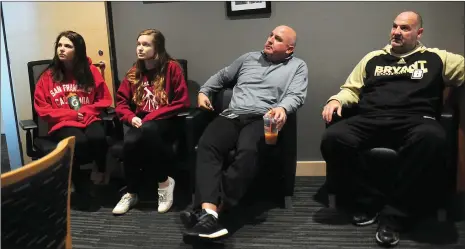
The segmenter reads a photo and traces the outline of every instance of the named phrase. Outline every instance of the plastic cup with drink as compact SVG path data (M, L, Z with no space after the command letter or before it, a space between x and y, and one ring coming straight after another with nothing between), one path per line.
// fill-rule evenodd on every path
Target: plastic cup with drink
M264 127L265 143L269 145L274 145L277 143L278 133L277 122L274 118L274 117L273 113L268 113L263 116L264 122Z

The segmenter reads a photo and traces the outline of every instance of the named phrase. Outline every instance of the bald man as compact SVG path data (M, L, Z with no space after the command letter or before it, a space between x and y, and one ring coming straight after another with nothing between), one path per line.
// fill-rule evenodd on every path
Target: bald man
M427 48L419 42L424 31L421 16L414 12L408 11L400 14L394 20L390 35L390 43L382 49L368 53L358 64L347 79L339 93L329 98L322 112L323 119L330 124L334 112L341 116L342 106L357 104L359 114L332 124L325 130L321 145L321 151L329 170L334 172L329 189L334 192L339 203L346 199L345 208L351 212L353 224L360 226L369 225L379 220L375 238L380 245L393 246L399 242L399 233L412 218L438 203L439 190L445 188L439 183L445 183L440 176L444 173L446 133L436 118L440 116L444 86L461 86L464 81L464 57L444 50ZM394 171L393 176L373 165L369 170L372 175L365 178L352 173L359 172L357 166L363 165L358 156L361 150L381 146L398 150L399 160L390 170ZM365 182L364 179L370 179L375 177L388 179L388 186L384 186L378 181Z
M304 103L306 97L308 69L306 63L293 55L296 43L296 32L288 26L278 26L269 35L262 51L246 53L211 77L201 88L198 95L198 107L213 112L211 101L208 97L235 82L231 101L228 108L208 125L198 144L196 168L196 191L193 211L186 211L181 213L181 219L187 229L183 235L194 237L217 238L225 235L229 232L218 221L218 207L221 203L224 208L235 206L244 195L255 176L259 167L257 163L258 149L264 142L264 125L263 116L268 113L277 121L280 130L286 122L287 115L296 112ZM228 152L234 147L237 151L235 161L226 169L225 178L222 172L223 162ZM220 184L222 187L220 196Z

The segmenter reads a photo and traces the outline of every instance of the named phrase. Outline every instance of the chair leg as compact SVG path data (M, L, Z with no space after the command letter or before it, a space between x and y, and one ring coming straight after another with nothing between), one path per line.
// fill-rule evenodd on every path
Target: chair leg
M293 207L292 200L292 196L285 196L284 199L285 209L292 209Z
M330 194L328 195L329 203L329 208L336 208L336 196L334 194Z
M441 208L441 210L440 208L437 212L437 218L439 222L445 222L447 219L447 213L446 209Z

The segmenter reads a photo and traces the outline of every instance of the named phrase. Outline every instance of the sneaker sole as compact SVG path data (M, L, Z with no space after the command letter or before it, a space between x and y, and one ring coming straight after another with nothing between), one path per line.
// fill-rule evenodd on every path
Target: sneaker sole
M357 226L365 226L370 225L376 222L377 220L378 215L377 215L370 220L360 223L354 223L356 222L352 223Z
M129 210L125 212L112 212L113 215L117 216L122 215L128 212Z
M119 212L112 211L113 214L116 215L121 215L125 214L131 210L132 208L131 206L128 210Z
M159 212L160 214L168 212L171 208L173 204L173 202L171 202L171 203L167 209L165 210L158 210L158 214Z
M220 238L228 234L228 230L225 228L222 229L217 231L213 233L209 234L189 233L191 232L185 231L183 232L183 236L193 238L200 238L213 239Z
M214 233L210 234L199 234L198 236L202 238L206 238L213 239L218 238L224 236L228 234L228 230L224 228L225 229L222 229Z
M365 222L359 223L354 223L354 225L359 226L365 226L370 225L376 222L376 218Z
M112 211L112 214L115 215L122 215L127 213L128 212L135 206L139 203L139 199L135 204L131 205L126 211L122 212L118 212Z
M207 234L197 234L195 235L183 233L183 241L187 244L205 243L222 241L227 238L228 233L227 229L222 229L222 230L215 232L216 233L205 235Z
M128 212L130 212L128 211L132 209L132 207L129 208L129 209L123 212L116 212L112 211L113 215L122 215Z
M381 245L394 246L398 244L399 242L399 240L397 240L391 243L382 242L380 239L378 235L379 234L378 231L375 235L376 241Z

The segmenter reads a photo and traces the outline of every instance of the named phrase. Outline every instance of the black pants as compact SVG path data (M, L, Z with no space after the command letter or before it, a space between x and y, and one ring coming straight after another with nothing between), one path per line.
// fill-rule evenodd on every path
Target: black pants
M194 205L195 209L203 203L210 203L218 205L221 197L226 206L235 206L245 194L259 170L259 152L263 151L264 139L264 123L261 115L242 115L235 119L230 119L220 116L213 120L208 126L200 139L197 152L196 173L196 192ZM235 157L232 163L223 171L223 166L229 152L234 149L236 149Z
M321 144L321 152L327 163L328 170L331 174L331 180L330 189L336 192L337 198L346 196L351 200L349 205L356 209L376 209L382 213L388 215L409 216L420 212L435 204L443 187L443 178L445 171L445 147L446 135L444 130L438 121L420 116L404 118L369 118L358 115L338 122L326 129ZM378 146L386 147L398 150L398 161L388 169L382 169L374 165L364 165L361 151ZM378 186L383 182L385 186Z
M84 163L95 162L100 172L105 172L106 166L106 161L108 146L105 136L105 132L103 124L100 120L92 123L85 128L65 127L58 129L51 134L52 139L58 142L70 136L75 136L75 142L74 163L72 175L72 179L76 189L76 191L79 191L85 177L79 169L79 166Z
M124 137L124 167L128 193L138 193L142 184L142 172L150 177L154 175L159 183L167 180L169 176L167 172L174 160L173 147L173 142L177 137L180 132L181 127L180 119L176 119L154 120L146 122L139 128L129 127Z

